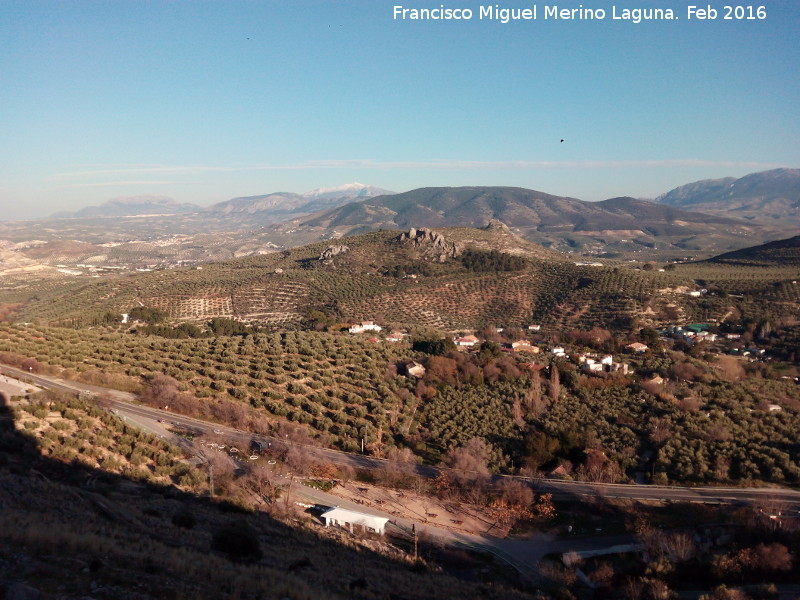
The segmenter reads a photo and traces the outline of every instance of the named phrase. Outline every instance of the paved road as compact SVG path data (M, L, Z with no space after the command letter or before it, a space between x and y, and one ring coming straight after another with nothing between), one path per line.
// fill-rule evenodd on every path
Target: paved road
M532 483L538 492L551 493L560 498L581 497L599 497L645 500L731 504L749 504L780 503L794 509L800 509L800 491L786 488L736 488L661 486L626 484L604 484L584 482L538 479ZM28 373L11 367L0 366L0 372L15 377L25 378L40 386L75 393L85 393L105 396L112 407L118 414L145 424L148 429L158 431L160 420L165 420L196 431L203 436L223 436L249 448L251 442L255 440L268 444L287 443L277 438L250 433L134 403L136 395L81 383ZM347 465L362 469L376 469L386 462L381 459L329 449L315 447L310 449L322 460L338 465ZM434 477L441 471L437 467L419 466L416 471L422 477ZM529 482L528 478L516 478Z

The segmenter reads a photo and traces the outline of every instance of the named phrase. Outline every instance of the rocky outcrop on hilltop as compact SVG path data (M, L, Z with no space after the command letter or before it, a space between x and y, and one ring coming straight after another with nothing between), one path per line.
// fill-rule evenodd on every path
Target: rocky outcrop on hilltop
M332 261L334 256L348 252L349 250L348 246L344 245L333 245L325 249L320 255L318 261L326 263Z
M399 242L413 243L415 247L419 248L424 256L438 261L443 262L449 258L454 258L458 256L462 253L462 249L457 243L448 240L440 233L432 229L423 228L417 229L413 227L399 236Z

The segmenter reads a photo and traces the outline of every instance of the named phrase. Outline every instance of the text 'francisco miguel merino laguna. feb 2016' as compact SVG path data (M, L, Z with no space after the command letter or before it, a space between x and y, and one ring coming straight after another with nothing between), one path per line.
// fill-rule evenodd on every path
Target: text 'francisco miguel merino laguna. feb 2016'
M676 21L682 18L689 20L748 20L752 21L765 20L767 16L765 6L746 5L689 5L685 7L685 13L681 17L672 8L636 7L618 7L614 4L610 9L586 7L582 4L573 8L562 8L557 5L534 5L524 8L507 8L499 4L489 5L480 5L474 8L451 8L441 3L440 7L428 8L412 8L401 5L393 5L393 19L400 21L460 21L483 20L505 23L520 21L546 20L551 21L568 21L572 20L591 21L611 20L638 23L645 21Z

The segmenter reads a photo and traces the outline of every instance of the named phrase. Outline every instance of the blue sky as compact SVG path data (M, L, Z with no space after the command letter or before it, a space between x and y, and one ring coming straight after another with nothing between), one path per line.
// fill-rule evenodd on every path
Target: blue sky
M100 203L114 197L155 194L204 205L238 196L336 186L355 181L399 191L425 186L514 185L593 201L620 195L648 197L692 181L800 164L800 4L794 0L763 0L766 20L722 20L723 2L710 3L721 12L715 21L687 21L685 0L583 1L583 7L608 10L605 21L542 20L543 2L500 2L501 7L539 7L539 20L503 24L476 18L481 1L364 0L86 1L0 0L0 220L33 218ZM471 8L476 14L471 21L394 21L393 5L409 8ZM673 8L678 20L635 23L611 20L612 3L618 8Z

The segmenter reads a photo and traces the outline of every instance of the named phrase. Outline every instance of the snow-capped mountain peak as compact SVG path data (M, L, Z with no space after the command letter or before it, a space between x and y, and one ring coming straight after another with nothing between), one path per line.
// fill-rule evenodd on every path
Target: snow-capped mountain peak
M341 197L343 196L365 198L392 193L384 189L355 182L331 188L315 188L302 195L309 199L321 199Z

